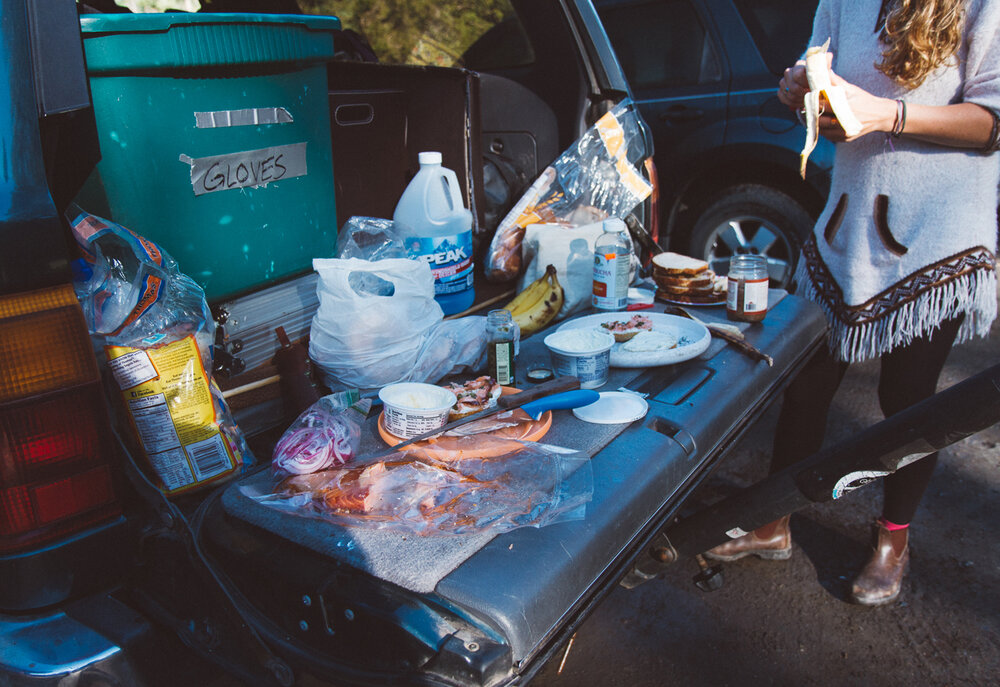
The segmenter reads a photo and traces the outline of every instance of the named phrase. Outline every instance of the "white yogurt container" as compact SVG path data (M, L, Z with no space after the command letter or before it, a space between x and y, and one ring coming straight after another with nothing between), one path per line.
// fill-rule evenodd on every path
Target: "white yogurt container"
M546 336L544 342L549 351L556 376L570 375L578 378L582 389L592 389L602 386L607 382L610 360L610 351L616 340L611 333L597 329L581 328L557 331Z
M407 382L388 385L379 391L379 397L383 404L383 421L386 431L397 437L408 439L423 433L438 429L446 424L449 412L457 400L455 394L447 389L432 384Z

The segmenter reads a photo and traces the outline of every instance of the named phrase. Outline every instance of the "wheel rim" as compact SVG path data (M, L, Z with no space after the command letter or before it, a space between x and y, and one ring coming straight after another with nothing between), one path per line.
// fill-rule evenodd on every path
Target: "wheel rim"
M705 258L716 273L722 275L728 274L729 265L733 255L748 254L763 255L767 261L769 277L773 286L784 287L790 279L793 262L793 246L783 231L771 222L754 216L738 216L730 219L716 226L708 237Z

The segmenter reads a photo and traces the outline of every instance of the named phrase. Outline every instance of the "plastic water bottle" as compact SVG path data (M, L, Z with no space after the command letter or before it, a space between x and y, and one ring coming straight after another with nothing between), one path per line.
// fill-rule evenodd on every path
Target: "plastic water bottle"
M475 298L473 275L472 213L464 207L457 177L453 171L442 166L442 157L440 152L420 152L419 157L420 169L405 189L394 211L393 221L411 259L423 260L428 263L434 276L435 298L446 315L460 312L471 306Z
M621 219L613 218L603 221L603 233L595 240L592 303L595 308L606 310L622 310L627 306L632 246L625 223Z

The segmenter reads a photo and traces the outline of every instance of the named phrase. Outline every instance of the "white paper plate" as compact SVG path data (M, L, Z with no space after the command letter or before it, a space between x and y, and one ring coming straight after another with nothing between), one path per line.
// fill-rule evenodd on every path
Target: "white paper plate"
M604 424L617 424L630 422L640 419L645 416L648 410L648 404L645 399L637 394L617 391L599 393L599 400L591 404L573 409L573 414L578 418L586 422Z
M679 339L679 344L674 348L655 351L632 352L624 350L622 343L615 343L610 352L610 366L615 367L645 367L679 363L696 357L707 349L711 342L711 334L703 324L684 317L662 313L620 311L588 315L569 320L560 325L557 330L576 328L600 328L601 323L613 321L626 321L636 314L641 314L649 318L655 331L670 333Z

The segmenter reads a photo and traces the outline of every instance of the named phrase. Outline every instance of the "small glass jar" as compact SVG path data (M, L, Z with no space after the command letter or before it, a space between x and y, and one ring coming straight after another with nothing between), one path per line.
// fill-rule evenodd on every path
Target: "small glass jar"
M519 333L517 324L513 321L511 312L504 309L496 309L488 312L486 321L487 339L488 374L495 379L498 384L505 386L510 386L514 384L516 347Z
M727 315L729 320L752 322L758 322L764 319L767 311L769 280L766 257L758 255L741 254L733 257L729 265L727 292Z

